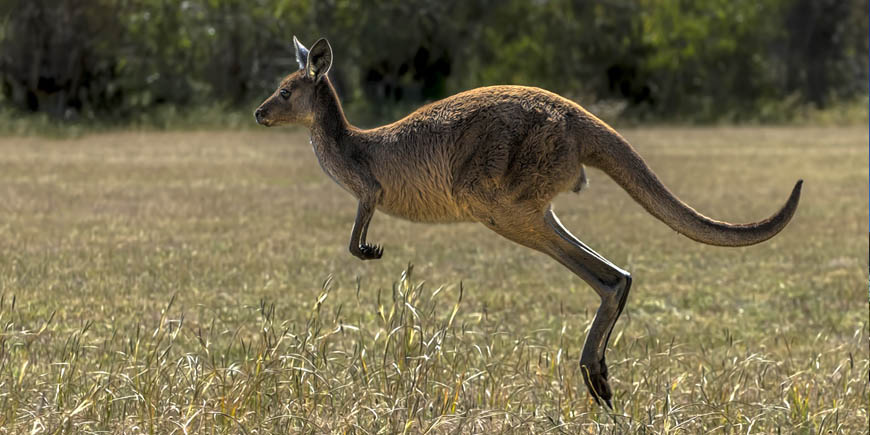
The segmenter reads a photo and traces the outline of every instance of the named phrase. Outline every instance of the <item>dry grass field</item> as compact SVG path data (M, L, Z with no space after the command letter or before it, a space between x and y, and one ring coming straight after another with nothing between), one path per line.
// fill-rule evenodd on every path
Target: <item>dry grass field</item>
M598 300L592 290L553 260L505 241L477 224L421 225L375 214L368 239L386 246L382 261L360 262L346 248L356 208L355 201L320 171L304 132L288 129L233 132L133 132L87 135L73 139L0 137L0 433L148 433L152 434L377 433L868 433L868 367L868 132L866 128L659 128L629 129L623 132L670 188L701 213L731 222L766 218L783 203L797 178L806 180L796 219L776 239L739 250L704 246L679 235L647 214L603 173L590 169L590 189L558 197L555 207L564 224L588 244L634 274L634 287L608 352L615 411L598 408L586 393L576 361Z

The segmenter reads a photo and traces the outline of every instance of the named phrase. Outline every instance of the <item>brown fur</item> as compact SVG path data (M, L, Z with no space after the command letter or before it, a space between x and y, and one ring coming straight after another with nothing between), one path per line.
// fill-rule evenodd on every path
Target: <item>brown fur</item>
M586 246L561 225L549 206L557 193L581 189L586 183L584 163L603 170L649 212L681 234L703 243L725 246L744 246L764 241L782 230L796 211L802 183L798 182L785 205L769 219L756 223L737 225L706 218L678 199L660 181L623 137L577 104L554 93L533 87L495 86L470 90L423 107L397 122L365 131L348 124L327 74L333 55L328 43L321 39L308 51L296 41L301 70L286 77L276 91L255 111L257 122L269 126L296 123L309 127L314 151L324 171L359 200L359 209L351 237L350 252L362 259L381 258L382 248L365 243L368 225L375 210L418 222L479 222L508 239L551 256L590 284L603 299L586 341L581 358L584 379L592 395L610 405L611 395L604 356L610 331L623 308L630 288L631 276ZM285 99L282 90L290 92Z

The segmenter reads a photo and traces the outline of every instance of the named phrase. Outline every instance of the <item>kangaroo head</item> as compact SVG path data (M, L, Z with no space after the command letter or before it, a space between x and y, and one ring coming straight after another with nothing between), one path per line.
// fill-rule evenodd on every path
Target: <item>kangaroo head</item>
M263 102L256 110L254 114L257 123L269 127L294 123L309 126L313 123L314 115L315 89L317 84L323 80L332 65L332 52L331 47L327 40L322 38L315 43L310 50L301 44L294 35L293 41L300 69L284 78L274 93Z

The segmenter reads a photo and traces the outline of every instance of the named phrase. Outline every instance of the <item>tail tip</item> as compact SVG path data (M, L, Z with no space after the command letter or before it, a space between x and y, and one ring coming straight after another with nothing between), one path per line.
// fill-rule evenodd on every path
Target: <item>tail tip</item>
M791 208L791 214L793 214L796 208L801 196L801 192L803 183L803 179L799 179L796 183L790 195L785 208Z
M803 183L803 179L798 179L793 189L792 195L790 196L799 196L801 192Z

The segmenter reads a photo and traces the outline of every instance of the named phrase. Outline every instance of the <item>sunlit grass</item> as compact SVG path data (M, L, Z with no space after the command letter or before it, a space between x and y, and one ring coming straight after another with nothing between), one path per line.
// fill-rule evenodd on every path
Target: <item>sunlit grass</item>
M625 312L616 327L608 356L616 409L610 413L590 401L576 366L584 336L597 304L594 292L552 260L513 245L478 225L418 225L376 214L368 238L387 246L382 261L360 263L345 250L356 207L353 200L321 173L304 135L293 131L98 134L67 140L0 138L0 433L266 433L321 432L392 433L559 432L620 433L867 433L870 373L867 277L868 167L866 128L655 128L624 131L670 188L701 212L724 220L747 221L766 217L784 201L796 178L805 178L804 195L795 220L780 236L764 244L746 249L722 249L692 243L649 216L601 172L591 171L590 190L558 198L555 207L563 222L585 241L633 273L636 283Z

